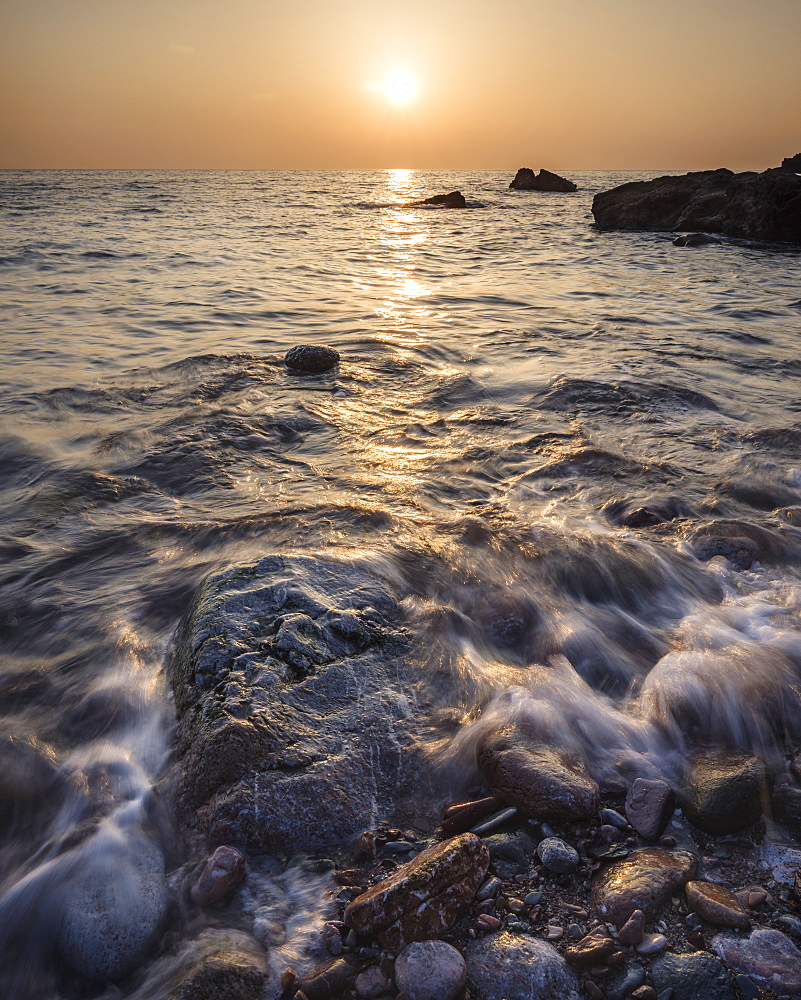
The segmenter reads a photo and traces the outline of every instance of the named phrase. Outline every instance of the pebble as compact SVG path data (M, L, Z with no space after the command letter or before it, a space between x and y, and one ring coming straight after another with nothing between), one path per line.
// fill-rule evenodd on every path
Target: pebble
M495 877L492 877L485 881L476 893L475 899L480 902L491 899L497 895L502 886L501 880Z
M612 825L620 829L625 829L628 825L627 819L614 809L605 808L600 810L599 817L603 823Z
M754 890L749 892L747 903L748 907L753 908L760 906L767 900L768 894L765 890Z
M593 1000L603 1000L604 994L602 990L594 983L588 980L584 986L585 993Z
M796 936L801 937L801 919L793 915L787 914L778 918L777 923L782 926L782 928Z
M761 991L751 979L743 974L740 974L735 977L735 984L740 992L741 1000L756 1000L760 997Z
M522 913L525 908L525 904L524 901L514 897L508 897L506 904L507 908L511 913L518 914Z
M375 835L369 831L364 831L361 835L354 851L354 858L358 860L366 860L376 857Z
M330 922L324 925L322 931L321 936L323 944L330 955L337 956L341 954L343 949L342 939L339 928Z
M550 941L560 940L564 934L564 928L556 925L548 925L546 928L546 938Z
M537 854L546 868L556 874L568 874L573 872L578 865L580 859L577 851L571 846L559 838L549 837L540 842L537 848Z
M689 881L685 888L688 905L707 922L716 926L746 928L750 926L750 920L733 892L722 886L700 881Z
M340 362L340 354L332 348L320 345L298 345L287 352L284 358L285 365L290 369L312 373L319 373L327 371Z
M414 844L403 841L390 841L385 844L385 849L392 853L405 853L414 850Z
M572 923L567 926L567 935L573 940L578 940L582 938L584 934L583 930L579 924Z
M219 901L231 892L244 877L246 868L244 856L235 848L227 846L219 846L206 864L198 880L191 890L191 898L202 907Z
M636 964L633 964L621 973L618 973L613 983L607 991L608 1000L626 1000L634 990L643 985L646 977L646 973L644 968Z
M645 932L646 921L644 912L639 909L633 911L629 918L620 929L618 936L619 942L625 946L638 946L643 939Z
M542 891L533 891L528 893L524 899L524 903L528 906L535 906L541 902L542 898Z
M565 903L564 908L573 915L582 919L586 919L588 916L588 912L581 906L574 904Z
M486 913L484 914L480 914L476 921L476 924L479 929L486 930L497 930L501 925L501 921L496 917Z
M471 827L470 832L475 834L481 836L502 825L516 816L518 811L516 807L509 807L496 813L477 825Z
M565 959L572 965L589 965L607 962L612 953L616 950L615 942L609 937L601 937L593 935L586 935L574 945L567 948L565 952Z
M657 1000L657 994L653 987L645 985L633 991L631 995L632 1000Z
M667 938L662 934L654 933L644 935L642 941L636 946L636 950L639 954L648 956L658 954L665 950L667 946Z

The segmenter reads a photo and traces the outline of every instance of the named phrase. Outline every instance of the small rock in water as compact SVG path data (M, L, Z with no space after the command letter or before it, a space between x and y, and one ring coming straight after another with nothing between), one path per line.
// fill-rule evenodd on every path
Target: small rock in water
M559 838L546 838L537 846L537 853L543 864L548 870L557 874L569 874L575 870L579 862L578 852L571 846Z
M668 784L658 779L636 778L627 795L625 806L626 817L637 832L646 840L657 840L663 832L673 812L675 801L675 795Z
M298 345L287 352L284 358L285 365L292 370L310 373L321 373L329 370L339 363L341 357L337 351L329 347L318 345Z
M242 881L246 868L244 856L235 848L227 846L219 846L205 866L198 880L191 890L191 898L201 906L206 906L222 900L226 896Z
M398 988L412 1000L452 1000L464 988L466 979L466 965L463 956L453 946L439 940L413 943L402 951L395 964L395 975Z
M706 234L700 233L691 233L678 236L672 242L674 246L685 247L695 247L713 244L720 244L720 240Z
M745 928L750 927L750 920L734 893L726 888L709 882L689 881L685 888L688 904L697 914L709 923L718 926Z
M690 822L706 833L716 836L739 832L753 825L762 816L762 804L767 796L768 779L765 764L758 757L741 754L699 754L692 760L685 776L683 809Z

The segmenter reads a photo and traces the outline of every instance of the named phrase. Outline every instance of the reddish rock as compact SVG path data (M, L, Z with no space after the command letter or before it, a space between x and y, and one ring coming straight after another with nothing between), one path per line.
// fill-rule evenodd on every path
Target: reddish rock
M564 953L565 960L574 965L596 965L603 964L606 960L616 949L616 945L613 939L609 937L601 937L593 935L587 935L573 945L568 947Z
M665 828L675 807L675 795L667 783L658 779L637 778L629 790L625 804L626 819L645 840L658 840Z
M355 963L351 959L339 958L315 968L302 982L302 991L309 1000L330 1000L330 998L339 997L344 990L353 983L356 973Z
M633 853L626 858L612 863L596 876L591 895L592 903L604 919L609 919L619 927L624 925L636 910L642 910L647 921L653 919L674 892L695 876L697 869L696 859L688 853L654 848L646 848Z
M454 804L447 808L441 824L442 831L445 836L453 836L467 831L481 820L489 816L501 807L503 803L496 795L477 800Z
M699 881L689 881L685 888L688 903L692 910L707 922L716 926L746 928L750 926L750 920L735 894L726 888L712 883Z
M466 833L425 850L413 860L351 902L344 913L344 922L362 937L377 938L384 947L397 951L412 942L437 937L463 915L485 877L489 864L489 852L481 840L473 834Z
M599 802L599 789L580 760L564 751L538 742L518 728L511 727L491 732L479 745L477 752L478 765L484 778L503 801L518 808L523 815L550 823L572 822L593 817L597 811Z
M191 898L202 907L219 901L227 895L241 882L246 870L245 860L241 853L233 847L221 846L214 853L205 866L198 880L191 890Z
M625 946L636 946L642 941L645 933L646 922L645 915L642 910L636 909L621 928L618 935L618 939L621 944Z

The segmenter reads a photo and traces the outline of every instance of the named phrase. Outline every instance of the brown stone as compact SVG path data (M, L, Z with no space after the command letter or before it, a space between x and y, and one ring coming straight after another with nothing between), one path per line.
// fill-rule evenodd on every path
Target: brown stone
M698 754L691 761L685 775L685 786L682 797L682 806L686 816L696 827L713 836L721 836L748 828L760 819L768 794L768 780L765 765L758 757L744 754Z
M551 823L571 822L593 817L597 811L599 802L599 789L580 760L565 751L538 742L519 728L511 727L493 731L480 742L477 752L478 765L485 779L504 802L517 807L524 816Z
M598 910L604 919L609 919L619 927L623 926L637 909L643 910L646 920L653 919L672 894L696 874L697 868L696 858L686 852L665 850L657 848L647 848L632 853L627 858L614 862L598 873L593 884L591 897L593 906Z
M603 963L616 949L615 941L609 937L601 937L594 935L586 935L574 945L568 947L564 953L566 961L575 965L590 965Z
M625 946L636 946L643 940L646 924L645 915L642 910L636 909L621 928L618 937L619 942Z
M338 997L354 981L356 973L355 962L349 959L338 958L314 969L303 981L302 990L309 1000L329 1000L329 998Z
M202 907L219 901L229 894L241 881L244 876L246 868L244 856L235 848L226 846L219 846L205 866L198 880L191 890L191 898Z
M490 796L485 798L468 802L456 803L450 806L445 812L441 826L443 834L447 836L453 836L467 831L481 820L490 815L501 807L503 803L497 796Z
M481 840L473 834L466 833L426 849L414 859L352 901L345 911L344 922L361 936L376 939L389 950L399 950L410 942L437 937L463 915L485 877L489 866L489 852Z
M716 926L746 928L750 926L750 920L734 893L726 888L712 883L699 881L689 881L685 888L688 904L702 919Z
M625 806L626 819L645 840L658 840L665 828L675 806L675 795L667 783L658 779L636 778L627 795Z

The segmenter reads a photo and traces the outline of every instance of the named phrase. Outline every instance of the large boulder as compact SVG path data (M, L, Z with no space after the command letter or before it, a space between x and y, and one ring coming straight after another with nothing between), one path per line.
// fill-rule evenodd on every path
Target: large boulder
M736 174L726 168L628 183L597 195L593 198L592 210L597 226L606 229L628 229L662 231L698 231L761 240L801 242L801 178L789 170L773 169L762 173L748 172Z
M576 184L546 169L541 169L537 175L531 168L519 168L508 188L516 190L551 192L571 193L577 190Z
M426 849L412 861L353 900L345 910L344 922L363 938L376 939L389 949L398 950L413 942L437 937L462 916L486 875L489 863L489 854L480 837L467 833Z
M599 803L599 787L587 772L582 762L566 751L537 742L517 726L492 731L482 739L477 748L477 762L483 777L502 801L517 807L524 816L551 823L562 823L591 818L596 813Z
M421 700L420 675L408 657L410 637L403 625L397 583L388 564L364 555L351 559L304 555L275 555L252 564L234 566L207 579L177 633L167 667L178 711L177 745L181 766L178 808L186 827L211 845L225 844L260 849L311 849L352 839L379 817L390 819L412 792L422 793L411 704Z

